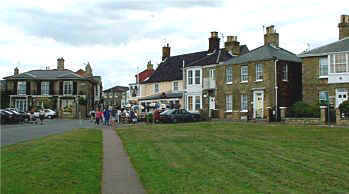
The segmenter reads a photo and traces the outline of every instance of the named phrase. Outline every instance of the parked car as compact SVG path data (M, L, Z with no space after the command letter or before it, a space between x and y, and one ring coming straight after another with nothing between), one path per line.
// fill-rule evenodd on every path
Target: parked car
M56 117L56 112L50 109L44 109L45 116L43 117L50 119L52 119ZM39 118L40 112L34 112L34 117Z
M20 113L15 110L6 109L6 112L8 112L12 113L12 119L16 122L24 122L25 118L25 115Z
M18 109L14 108L6 108L6 110L15 114L18 118L20 122L24 122L24 121L29 119L29 115L27 113L19 111Z
M160 114L160 122L170 122L174 123L181 122L186 122L199 121L200 119L200 115L195 113L191 113L187 111L184 109L169 109L161 113Z
M14 115L16 114L12 112L4 109L2 109L0 110L1 116L1 123L4 124L18 123L19 121L19 117L16 116L18 115Z

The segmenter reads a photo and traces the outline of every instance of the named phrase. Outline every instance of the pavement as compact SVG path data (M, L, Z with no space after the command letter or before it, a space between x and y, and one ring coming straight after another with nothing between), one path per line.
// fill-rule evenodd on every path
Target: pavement
M103 134L103 147L104 153L103 166L102 189L102 194L144 194L146 193L137 175L128 158L127 154L124 150L123 145L119 137L116 133L114 129L108 128L102 128Z
M93 123L87 120L81 120L81 122L77 120L45 119L43 125L39 124L32 124L26 123L22 124L0 125L1 137L1 147L7 145L18 143L24 141L35 139L53 134L64 133L62 132L71 131L77 128L94 128L95 126Z

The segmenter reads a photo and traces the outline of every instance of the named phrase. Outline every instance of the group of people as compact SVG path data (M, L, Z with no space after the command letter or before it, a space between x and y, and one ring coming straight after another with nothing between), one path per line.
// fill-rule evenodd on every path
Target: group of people
M98 125L102 124L105 126L116 128L116 125L120 123L121 122L121 118L127 118L129 123L135 123L138 121L137 114L137 113L132 110L127 111L126 109L122 110L114 109L107 109L101 110L97 108L96 111L92 111L90 117L91 115L91 120L94 120L96 125L98 126Z

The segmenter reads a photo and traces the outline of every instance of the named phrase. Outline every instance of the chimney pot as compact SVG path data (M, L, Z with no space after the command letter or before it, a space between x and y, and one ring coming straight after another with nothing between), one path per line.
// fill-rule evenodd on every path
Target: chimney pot
M209 39L209 47L208 52L210 52L210 53L214 51L215 50L219 50L220 46L220 38L218 38L218 32L214 31L215 32L211 32L211 37Z
M237 36L227 36L227 41L225 43L225 50L229 52L234 55L240 55L240 44L237 40Z
M169 43L167 43L166 46L162 47L162 60L163 62L166 58L170 57L170 53L171 47L170 48Z
M212 32L211 33L211 38L219 37L218 36L218 32L214 31Z
M274 25L270 25L272 26L266 27L266 34L264 36L264 45L266 45L270 44L278 47L279 45L279 35L274 28Z
M64 61L63 57L59 58L57 60L57 70L64 70Z

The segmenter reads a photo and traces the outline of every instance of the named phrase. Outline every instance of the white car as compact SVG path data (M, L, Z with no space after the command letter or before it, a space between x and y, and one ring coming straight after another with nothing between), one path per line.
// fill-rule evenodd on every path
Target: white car
M56 112L50 109L44 109L45 117L45 118L52 119L55 117L56 117ZM37 118L39 117L40 113L41 112L34 112L34 116Z

